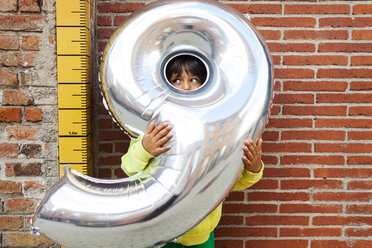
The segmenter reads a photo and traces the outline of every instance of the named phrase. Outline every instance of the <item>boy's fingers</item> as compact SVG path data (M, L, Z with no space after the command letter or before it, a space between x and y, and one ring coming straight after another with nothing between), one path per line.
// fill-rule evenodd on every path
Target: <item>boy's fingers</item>
M256 150L254 143L250 140L249 139L248 145L246 147L248 148L252 155L256 154L257 151Z
M166 123L164 123L156 127L153 131L153 135L155 136L162 130L167 126L169 125Z
M158 142L159 146L162 146L168 142L173 136L172 134L167 134L169 135L166 135L159 140Z
M252 160L253 159L253 155L249 149L245 146L243 149L245 156L248 160Z
M172 127L171 126L167 126L165 127L156 134L156 138L159 140L168 134L172 129Z
M259 152L260 150L261 152L262 146L263 141L261 137L258 141L257 147Z
M154 121L152 121L150 125L148 127L146 133L149 134L154 130L156 126Z
M167 151L172 147L170 146L164 146L166 147L162 147L158 149L158 151L159 153L157 154L161 154Z

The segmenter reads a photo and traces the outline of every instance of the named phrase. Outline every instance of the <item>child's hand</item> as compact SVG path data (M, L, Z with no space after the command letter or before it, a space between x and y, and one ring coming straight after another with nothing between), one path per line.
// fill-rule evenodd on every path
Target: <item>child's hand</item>
M142 144L145 150L149 153L154 156L156 156L163 153L167 151L172 147L169 146L163 146L174 136L168 133L171 131L172 127L165 123L158 126L153 122L149 125L149 126L146 132L143 137L142 142Z
M246 170L256 173L260 171L262 166L261 163L261 156L262 152L261 148L262 144L262 139L258 139L255 144L252 140L248 140L244 141L243 152L244 152L244 156L242 156L242 160Z

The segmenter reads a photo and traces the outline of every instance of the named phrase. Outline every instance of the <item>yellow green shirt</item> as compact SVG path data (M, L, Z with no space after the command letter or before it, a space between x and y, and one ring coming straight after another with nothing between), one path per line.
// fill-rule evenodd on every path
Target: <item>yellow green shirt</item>
M122 158L122 162L121 167L128 176L131 176L145 169L147 166L152 167L157 165L148 162L154 157L144 149L142 145L142 136L136 140L132 140L129 147L128 151ZM194 228L189 231L178 239L177 242L187 246L201 244L207 241L211 232L213 231L218 224L221 218L222 210L222 202L210 215ZM242 170L240 178L232 190L236 191L243 190L251 186L260 180L262 176L264 167L262 162L262 167L259 173L253 173L247 170L242 166Z

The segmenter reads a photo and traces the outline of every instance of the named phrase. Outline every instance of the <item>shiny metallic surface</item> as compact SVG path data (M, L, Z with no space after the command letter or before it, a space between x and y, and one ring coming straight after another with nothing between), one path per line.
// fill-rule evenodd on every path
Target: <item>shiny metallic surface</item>
M43 200L33 219L34 228L67 247L148 247L163 244L178 237L199 223L224 200L235 184L242 169L241 157L243 141L261 136L270 110L273 79L273 72L270 54L262 38L249 20L229 7L214 1L172 1L156 1L134 14L115 32L105 50L100 73L101 86L106 106L117 123L132 137L140 136L152 120L158 123L168 122L173 126L170 150L156 158L157 165L126 179L116 180L101 180L82 175L67 167L64 175ZM190 54L201 59L208 68L208 81L200 88L193 91L183 91L170 86L164 75L165 66L171 58L181 54Z

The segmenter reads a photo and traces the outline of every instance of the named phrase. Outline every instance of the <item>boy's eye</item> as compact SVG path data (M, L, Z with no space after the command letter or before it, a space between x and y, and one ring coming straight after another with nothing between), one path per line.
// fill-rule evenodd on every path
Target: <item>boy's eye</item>
M180 80L179 79L175 79L171 82L174 83L180 83Z
M190 82L195 83L199 83L199 79L197 78L192 78L190 81Z

